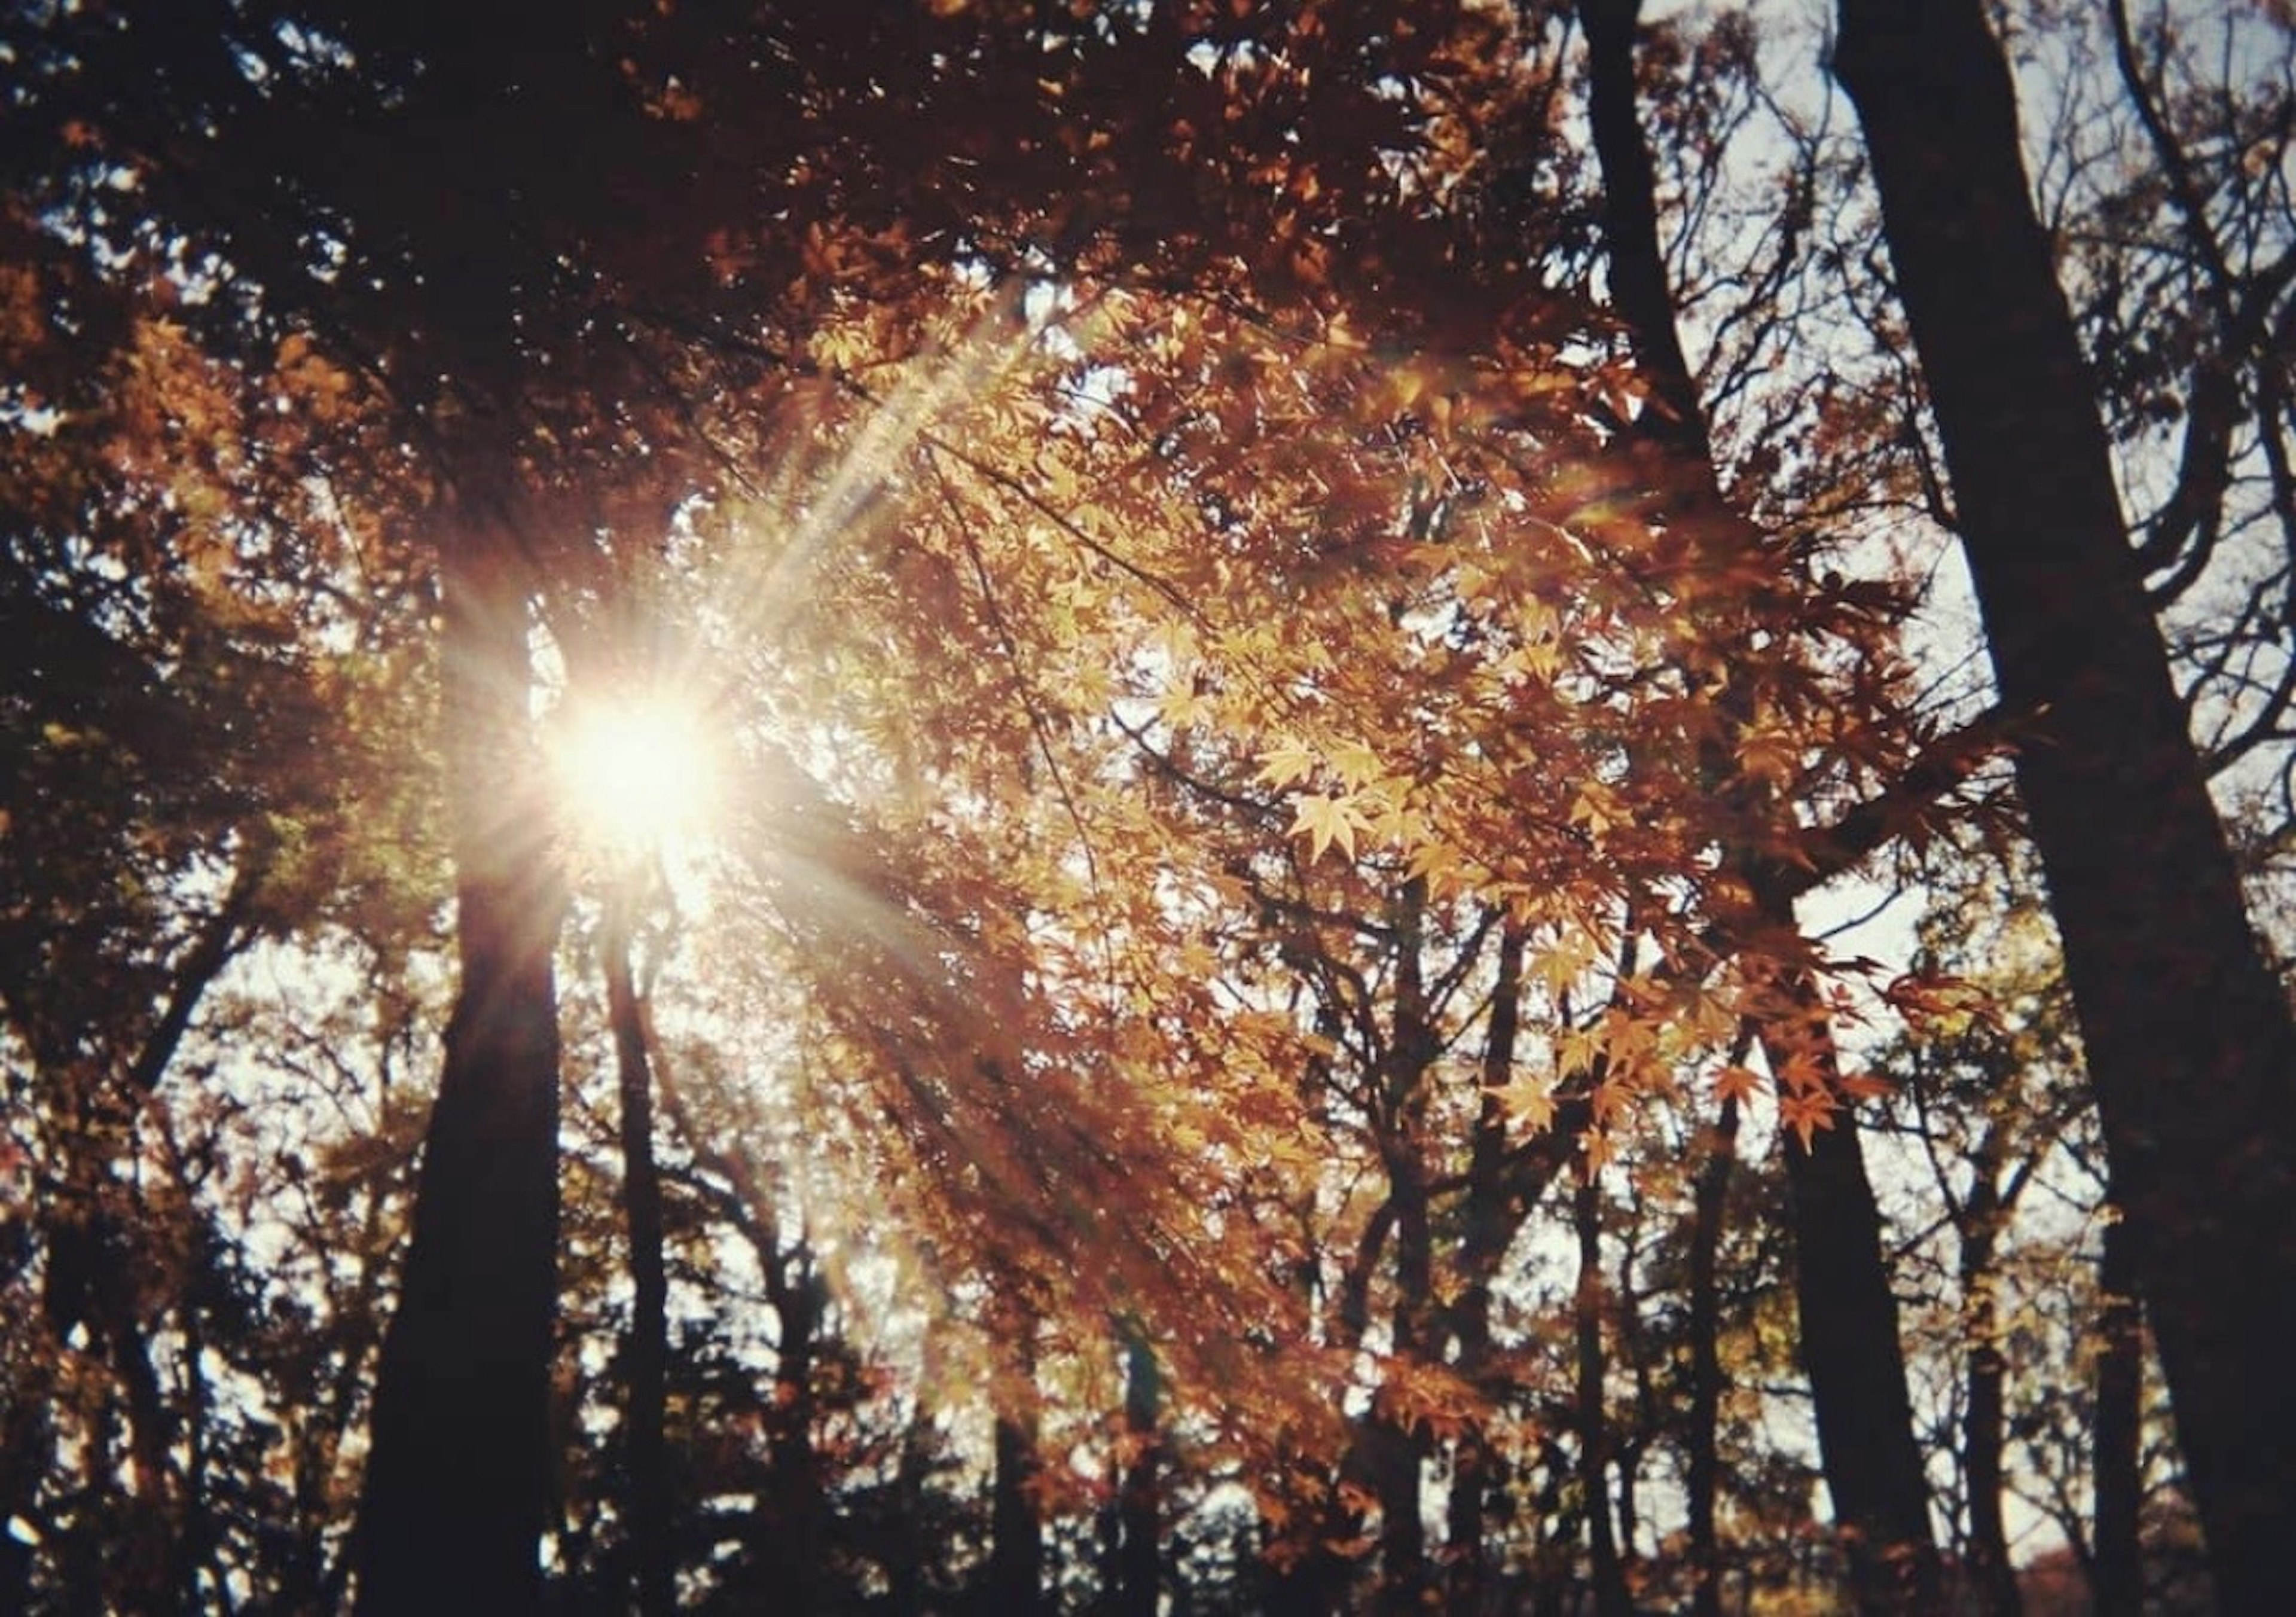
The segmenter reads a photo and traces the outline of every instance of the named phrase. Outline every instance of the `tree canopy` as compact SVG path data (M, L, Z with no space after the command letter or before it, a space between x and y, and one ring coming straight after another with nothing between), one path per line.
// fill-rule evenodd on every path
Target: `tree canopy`
M2296 1191L2284 945L2290 556L2288 17L1842 3L1838 51L1766 7L1644 20L1636 4L764 5L171 2L19 4L0 23L1 1014L11 1119L0 1138L0 1610L2048 1610L2052 1544L2107 1611L2156 1598L2267 1610L2296 1482L2251 1437L2284 1406ZM1895 933L1837 945L1818 919L1894 891Z

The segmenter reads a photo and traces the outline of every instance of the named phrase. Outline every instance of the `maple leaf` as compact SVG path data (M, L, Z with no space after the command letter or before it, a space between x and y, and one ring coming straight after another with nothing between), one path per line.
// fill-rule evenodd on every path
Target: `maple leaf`
M1820 1088L1782 1094L1779 1107L1781 1124L1795 1131L1804 1150L1808 1150L1815 1130L1833 1129L1839 1104L1833 1096Z
M1794 1094L1823 1094L1827 1088L1826 1077L1823 1063L1815 1053L1806 1049L1795 1049L1787 1055L1783 1063L1775 1064L1774 1071L1781 1092Z
M1414 846L1406 870L1407 876L1424 880L1432 892L1439 896L1455 892L1465 884L1466 868L1458 850L1448 842L1433 841L1420 841Z
M1353 798L1309 793L1300 797L1290 835L1308 834L1311 841L1311 860L1320 859L1328 848L1336 843L1346 858L1354 859L1356 833L1368 829L1370 825L1355 806Z
M1852 1100L1885 1097L1893 1092L1895 1087L1891 1081L1879 1074L1844 1074L1838 1079L1837 1086L1842 1096Z
M1255 778L1259 783L1280 788L1312 774L1319 761L1316 753L1296 738L1286 738L1260 755L1262 767Z
M1759 1092L1761 1081L1759 1075L1743 1064L1733 1063L1724 1067L1716 1076L1714 1085L1716 1099L1722 1104L1735 1101L1743 1103Z
M1556 1112L1556 1103L1552 1084L1520 1073L1507 1083L1487 1090L1512 1118L1525 1124L1533 1133L1542 1132L1551 1127Z
M1333 750L1329 759L1332 767L1348 786L1359 789L1381 778L1383 773L1378 756L1370 747L1360 742L1349 742Z
M1599 1026L1565 1028L1554 1036L1556 1060L1565 1071L1575 1072L1589 1070L1602 1053L1604 1042L1603 1031Z

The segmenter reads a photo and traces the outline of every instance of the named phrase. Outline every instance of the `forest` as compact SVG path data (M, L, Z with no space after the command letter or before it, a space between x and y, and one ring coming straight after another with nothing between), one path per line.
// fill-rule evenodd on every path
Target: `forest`
M2112 1616L2296 1613L2296 12L2266 0L6 0L0 54L0 1613L975 1613Z

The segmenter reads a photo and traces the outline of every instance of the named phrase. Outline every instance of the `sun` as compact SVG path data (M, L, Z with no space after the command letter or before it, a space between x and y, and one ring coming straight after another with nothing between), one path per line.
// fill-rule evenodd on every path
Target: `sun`
M705 833L718 809L722 785L719 751L700 712L663 694L649 694L634 698L570 702L551 727L548 752L560 808L577 840L594 851L612 856L656 855Z

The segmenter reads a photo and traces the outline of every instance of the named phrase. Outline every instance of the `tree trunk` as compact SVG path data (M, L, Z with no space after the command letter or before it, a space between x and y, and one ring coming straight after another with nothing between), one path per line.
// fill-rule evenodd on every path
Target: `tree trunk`
M1125 1431L1128 1457L1120 1474L1119 1496L1119 1546L1116 1557L1115 1617L1157 1617L1160 1581L1160 1561L1159 1485L1160 1375L1152 1346L1141 1326L1129 1320L1121 1327L1126 1363Z
M774 1569L767 1584L780 1590L791 1611L808 1611L817 1607L824 1568L821 1555L822 1527L826 1511L824 1456L816 1443L816 1424L819 1413L814 1373L824 1345L824 1314L831 1298L805 1233L784 1246L775 1231L758 1254L766 1268L767 1293L776 1316L775 1411L767 1433L770 1466L764 1559Z
M987 1610L1016 1615L1041 1611L1044 1550L1041 1525L1027 1486L1037 1472L1036 1440L1029 1425L1014 1416L1000 1416L995 1423L990 1555L983 1580Z
M671 1500L664 1421L668 1349L662 1189L653 1146L652 1084L644 1009L634 981L631 961L633 914L644 873L633 869L618 874L606 898L601 948L618 1068L624 1179L623 1194L633 1290L632 1316L624 1354L626 1397L627 1508L637 1609L642 1617L668 1617L676 1605L671 1536Z
M2096 1362L2092 1458L2095 1498L2090 1574L2095 1617L2140 1617L2144 1588L2141 1544L2143 1333L2131 1248L2125 1225L2117 1219L2105 1226L2098 1279L2102 1302L2097 1327L2103 1342Z
M1575 1304L1578 1478L1585 1506L1596 1617L1631 1617L1633 1605L1613 1526L1608 1482L1610 1467L1606 1397L1607 1367L1603 1335L1604 1285L1600 1252L1600 1189L1593 1175L1587 1174L1576 1188L1572 1205L1579 1261Z
M1858 107L1882 202L1886 236L1928 385L2002 695L2036 726L2015 765L2049 882L2111 1162L2226 1610L2296 1612L2296 1445L2257 1437L2296 1428L2296 1033L2284 992L2262 961L2128 542L2106 439L2066 304L2025 185L2011 76L1978 0L1841 0L1837 72Z
M1382 1106L1376 1123L1380 1151L1388 1182L1395 1244L1395 1299L1390 1317L1393 1357L1406 1363L1425 1361L1439 1346L1433 1331L1433 1251L1424 1140L1431 1070L1439 1047L1431 1025L1423 968L1427 883L1416 877L1403 883L1392 906L1396 970L1392 1030L1381 1078ZM1374 1401L1360 1441L1381 1500L1379 1608L1395 1613L1419 1610L1431 1590L1422 1504L1423 1461L1429 1450L1425 1431Z
M1038 1407L1036 1342L1040 1307L1036 1285L1008 1280L1009 1296L1002 1304L1000 1338L1013 1343L1019 1364L1013 1408L999 1411L995 1424L989 1556L981 1580L985 1609L1020 1617L1044 1610L1044 1529L1030 1485L1038 1472Z
M1939 1610L1942 1577L1929 1520L1927 1484L1914 1426L1895 1303L1883 1259L1883 1229L1853 1117L1845 1110L1803 1144L1790 1136L1783 1140L1796 1252L1796 1293L1803 1361L1810 1382L1824 1474L1849 1565L1853 1595L1862 1613L1919 1613ZM1838 1063L1831 1028L1808 973L1796 973L1785 990L1801 1011L1797 1024L1767 1023L1760 1036L1774 1073L1798 1056L1816 1062L1829 1087L1838 1091Z
M1939 1568L1928 1519L1926 1483L1915 1439L1895 1309L1882 1258L1882 1227L1853 1124L1844 1116L1836 1129L1816 1135L1808 1152L1787 1146L1805 1361L1810 1375L1825 1473L1848 1546L1861 1611L1927 1610L1939 1588ZM1590 122L1603 176L1604 243L1613 300L1655 400L1638 427L1674 450L1683 481L1675 490L1675 521L1719 538L1745 525L1724 497L1715 467L1707 418L1680 342L1660 237L1654 176L1636 107L1634 46L1641 0L1580 0L1578 9L1588 39ZM1783 985L1802 1038L1834 1079L1833 1038L1807 972ZM1794 923L1792 896L1758 859L1732 850L1749 874L1764 923L1790 929ZM1762 1036L1775 1072L1789 1054L1771 1027ZM1720 746L1708 773L1721 790L1734 775Z
M444 1071L428 1132L399 1304L381 1352L357 1550L358 1612L372 1617L529 1613L539 1603L538 1547L552 1495L549 1416L557 1234L558 1038L552 960L562 905L529 755L527 594L497 523L469 521L443 546L441 673L462 981L447 1033Z
M1491 1357L1492 1285L1521 1219L1521 1202L1511 1202L1506 1159L1506 1112L1498 1094L1513 1078L1520 1026L1520 1002L1526 928L1512 918L1503 923L1496 958L1489 1022L1480 1073L1483 1090L1472 1141L1458 1263L1461 1290L1447 1323L1456 1349L1456 1369L1462 1379L1480 1387ZM1480 1610L1488 1580L1483 1544L1485 1510L1495 1478L1491 1448L1480 1424L1463 1432L1456 1442L1446 1520L1447 1593L1452 1610Z
M1718 1260L1730 1181L1735 1162L1739 1108L1734 1097L1726 1099L1707 1145L1708 1154L1695 1182L1688 1281L1691 1389L1685 1483L1687 1523L1693 1582L1693 1617L1722 1617L1722 1564L1715 1510L1719 1481L1719 1412L1725 1383L1720 1358L1721 1313L1718 1282Z
M1986 1617L2021 1617L2021 1598L2009 1550L2003 1506L2007 1361L2002 1347L1997 1250L2010 1213L2000 1181L2009 1142L2006 1128L1997 1122L1989 1125L1974 1154L1975 1173L1967 1200L1960 1211L1959 1283L1964 1303L1969 1359L1963 1428L1963 1461L1969 1511L1968 1577Z

